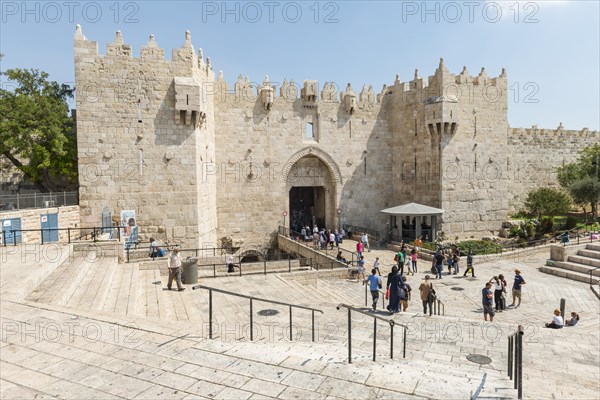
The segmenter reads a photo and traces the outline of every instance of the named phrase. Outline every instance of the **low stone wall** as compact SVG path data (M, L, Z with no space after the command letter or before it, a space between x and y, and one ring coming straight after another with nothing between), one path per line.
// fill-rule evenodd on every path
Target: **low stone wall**
M75 228L79 227L80 218L79 213L79 205L74 206L69 206L45 208L33 209L27 209L8 211L0 213L0 220L19 218L21 219L21 230L27 230L32 229L37 231L22 232L22 243L41 243L41 215L58 213L58 228ZM64 243L68 242L68 232L66 231L59 231L58 241ZM73 231L71 235L75 235L77 231ZM0 244L2 239L0 234Z
M231 276L240 274L239 264L234 262L235 268L235 273L227 273L227 267L224 263L212 264L207 264L201 260L198 265L198 274L199 278L215 276L215 271L217 277ZM304 268L308 269L310 267L301 265L299 260L283 260L279 261L266 261L266 269L267 273L283 272L287 272L291 269L293 271L297 271ZM144 261L138 262L139 270L152 270L159 269L161 276L168 276L168 256L154 260ZM263 262L251 262L247 263L242 263L242 275L253 274L259 274L264 273L265 265Z
M318 279L336 278L347 279L353 278L356 273L356 268L347 268L343 267L329 270L318 270L320 271L313 270L303 271L290 273L285 275L285 280L292 280L305 285L316 285Z

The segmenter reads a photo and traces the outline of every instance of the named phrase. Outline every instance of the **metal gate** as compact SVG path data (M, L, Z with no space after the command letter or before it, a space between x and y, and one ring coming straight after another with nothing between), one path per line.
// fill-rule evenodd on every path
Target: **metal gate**
M22 242L21 222L21 218L14 218L10 219L4 219L1 221L2 227L2 232L3 240L5 240L5 244L17 244Z
M58 216L57 212L52 214L44 214L40 216L41 227L42 231L42 243L54 242L58 242Z

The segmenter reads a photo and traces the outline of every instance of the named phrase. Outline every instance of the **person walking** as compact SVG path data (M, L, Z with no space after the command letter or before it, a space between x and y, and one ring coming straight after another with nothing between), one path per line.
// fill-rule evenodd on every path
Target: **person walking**
M521 297L522 285L526 284L525 280L524 279L521 275L521 271L519 269L515 269L515 276L513 285L512 290L512 301L511 305L508 306L510 307L514 307L516 308L520 306L521 302ZM515 307L515 301L518 297L518 303Z
M373 268L375 269L379 276L381 276L381 273L379 267L380 266L379 257L376 257L376 259L374 263Z
M368 234L366 232L362 234L361 241L363 243L363 247L369 252L372 250L370 250Z
M363 282L365 279L365 273L364 262L365 264L364 258L365 257L361 256L357 264L357 278L356 282L358 283L360 278Z
M459 272L459 265L460 255L458 249L457 252L454 253L452 257L453 259L454 273L452 274L457 275Z
M482 300L484 319L486 321L488 321L488 314L490 317L490 322L493 322L493 318L495 314L493 307L493 294L491 290L492 284L491 282L487 282L485 287L482 291Z
M471 250L469 250L467 257L467 267L463 275L465 278L470 270L473 278L475 277L474 272L473 261L473 254Z
M182 287L181 274L181 266L182 264L180 256L180 249L177 245L170 254L168 262L169 275L167 285L168 290L171 290L172 285L172 281L175 279L179 291L183 291L186 289Z
M389 289L390 293L389 301L387 309L391 313L395 313L399 312L400 300L400 290L403 285L403 281L402 277L398 272L398 266L393 266L391 271L387 278L386 289Z
M402 311L406 313L408 306L408 302L410 299L412 290L410 286L406 281L407 281L407 276L403 277L404 281L404 285L403 290L404 290L404 294L403 299L401 295L401 301Z
M435 295L435 291L429 275L426 275L423 281L419 287L420 297L422 301L423 308L423 312L426 316L427 312L427 308L429 305L429 311L431 315L432 309L433 297L431 296Z
M438 250L435 256L436 270L436 279L442 279L442 274L444 265L444 261L446 258L440 248Z
M416 247L411 250L411 256L413 275L418 272L417 270L418 252L417 248Z
M363 244L360 240L356 245L356 249L358 256L359 260L361 256L362 256L364 248L363 249Z
M379 289L382 288L382 282L380 276L376 275L376 270L377 269L373 268L370 274L364 282L364 284L368 282L372 297L372 308L375 312L379 296Z

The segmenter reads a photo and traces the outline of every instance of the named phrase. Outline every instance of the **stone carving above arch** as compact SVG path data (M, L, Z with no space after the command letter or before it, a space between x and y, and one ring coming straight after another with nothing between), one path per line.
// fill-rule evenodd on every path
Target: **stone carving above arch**
M288 159L283 169L283 176L284 182L288 183L288 176L290 171L297 161L306 156L314 156L321 160L329 169L334 179L337 184L343 184L342 174L337 164L329 154L318 148L313 146L309 146L297 152Z

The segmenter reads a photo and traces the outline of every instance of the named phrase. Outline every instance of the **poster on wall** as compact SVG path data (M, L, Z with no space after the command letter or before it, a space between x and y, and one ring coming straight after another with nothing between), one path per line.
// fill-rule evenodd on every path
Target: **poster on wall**
M121 218L122 235L125 239L126 247L133 247L137 245L138 239L138 228L136 218L136 214L135 210L122 210L120 214Z

